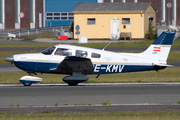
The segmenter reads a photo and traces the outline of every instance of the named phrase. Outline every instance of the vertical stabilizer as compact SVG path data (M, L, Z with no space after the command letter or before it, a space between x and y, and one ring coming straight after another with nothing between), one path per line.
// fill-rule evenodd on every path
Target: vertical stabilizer
M174 40L175 32L171 32L167 31L168 32L163 32L150 46L148 49L141 53L140 53L143 57L157 61L167 62L166 61L167 59L170 51L173 40Z

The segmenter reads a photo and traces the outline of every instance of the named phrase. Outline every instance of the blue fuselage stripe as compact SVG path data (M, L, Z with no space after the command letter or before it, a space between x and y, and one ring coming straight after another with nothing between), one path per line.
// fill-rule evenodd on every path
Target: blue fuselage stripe
M100 65L94 64L94 69L93 74L102 74L115 73L119 73L130 72L143 71L154 70L154 66L152 65L130 65L114 64L102 64Z
M154 70L154 66L152 65L130 65L114 64L94 64L94 69L92 74L102 74L119 73L130 72L143 71ZM55 63L41 62L34 62L20 61L16 61L14 62L17 67L25 71L37 72L44 73L50 73L50 69L57 68L57 67L59 63Z

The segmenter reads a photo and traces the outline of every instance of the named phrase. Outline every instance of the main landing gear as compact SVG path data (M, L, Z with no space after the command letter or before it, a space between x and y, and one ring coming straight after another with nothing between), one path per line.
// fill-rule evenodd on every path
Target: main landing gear
M69 86L77 86L78 84L79 83L87 81L89 78L90 77L83 74L75 74L75 73L71 76L67 76L63 78L63 81L67 83L68 83Z

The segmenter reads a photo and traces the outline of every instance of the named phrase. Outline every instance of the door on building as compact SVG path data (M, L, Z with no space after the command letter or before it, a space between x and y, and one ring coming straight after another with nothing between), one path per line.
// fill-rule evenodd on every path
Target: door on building
M119 39L119 20L116 20L114 17L114 20L111 20L111 39Z
M39 13L39 28L43 27L42 26L42 13Z

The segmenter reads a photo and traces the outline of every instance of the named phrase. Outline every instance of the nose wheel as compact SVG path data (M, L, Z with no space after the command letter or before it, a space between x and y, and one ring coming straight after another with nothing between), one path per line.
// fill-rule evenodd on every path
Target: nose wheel
M33 84L31 83L21 83L25 86L31 86Z
M20 82L25 86L31 86L33 82L34 83L42 82L42 80L44 78L38 77L27 75L28 76L24 76L20 78Z

